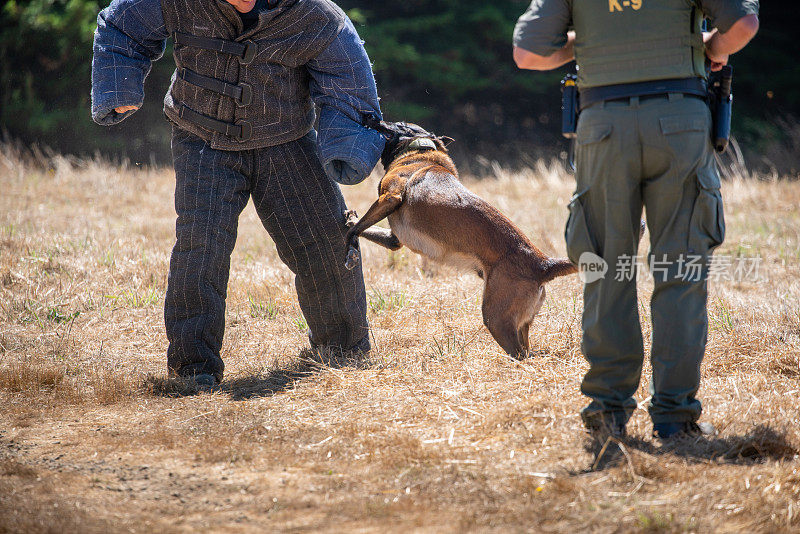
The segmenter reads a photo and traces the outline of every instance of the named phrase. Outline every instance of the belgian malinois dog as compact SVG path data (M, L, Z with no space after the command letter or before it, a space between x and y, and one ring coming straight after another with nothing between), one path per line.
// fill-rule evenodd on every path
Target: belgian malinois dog
M435 261L462 268L473 269L484 281L482 311L484 324L505 352L518 359L527 356L529 349L529 327L542 306L545 295L544 284L559 276L576 273L577 269L568 259L549 259L502 213L466 188L459 180L457 170L446 149L445 141L451 139L437 136L414 124L366 120L366 125L380 132L387 140L381 159L386 172L379 184L379 197L360 220L353 211L347 212L349 230L347 236L349 247L346 266L353 269L358 259L358 235L394 251L404 246ZM371 227L387 216L391 229Z

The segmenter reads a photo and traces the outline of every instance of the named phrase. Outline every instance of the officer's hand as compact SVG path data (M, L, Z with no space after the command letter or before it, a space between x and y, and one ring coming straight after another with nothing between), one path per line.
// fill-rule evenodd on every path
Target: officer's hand
M128 111L136 110L140 107L133 105L130 105L126 106L120 106L115 108L114 111L120 114L122 114Z
M718 38L717 33L718 33L716 28L709 32L703 32L703 40L705 47L705 53L708 59L709 65L711 71L718 71L728 62L728 55L720 56L714 55L709 51L709 47L712 46L712 40Z
M720 55L713 55L706 49L706 56L709 61L709 66L710 70L715 72L721 70L728 62L729 56L728 54Z

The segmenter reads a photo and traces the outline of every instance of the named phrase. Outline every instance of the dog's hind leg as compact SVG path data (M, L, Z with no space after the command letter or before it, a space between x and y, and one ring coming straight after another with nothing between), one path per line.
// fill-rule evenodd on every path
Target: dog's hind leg
M520 326L518 330L518 339L519 343L523 348L525 354L528 354L530 349L529 340L529 329L532 322L527 322Z
M519 321L518 336L520 345L523 347L526 354L530 353L529 333L530 327L541 308L545 299L546 293L545 286L535 282L514 284L517 288L516 296L518 305L516 308L520 312L517 316L517 321Z

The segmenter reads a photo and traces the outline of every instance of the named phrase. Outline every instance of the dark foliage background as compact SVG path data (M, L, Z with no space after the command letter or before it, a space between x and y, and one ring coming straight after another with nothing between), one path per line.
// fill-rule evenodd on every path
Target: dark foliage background
M461 166L476 173L484 170L491 159L510 165L524 165L541 156L563 156L567 144L559 137L560 96L557 83L567 68L547 73L517 71L512 61L510 40L514 22L527 5L526 0L407 0L403 2L378 2L363 0L340 0L340 4L354 20L373 60L384 111L388 119L417 121L435 132L455 137L454 153ZM89 115L91 45L97 12L108 3L104 0L7 0L0 10L0 126L12 137L26 143L39 143L64 152L82 155L100 153L144 163L169 161L169 129L160 108L173 67L170 48L147 79L145 107L121 125L105 129L92 123ZM775 167L781 172L797 172L800 129L795 118L800 116L800 75L789 25L796 20L794 5L788 1L772 1L762 6L760 33L747 49L733 57L735 101L734 133L745 148L751 167Z

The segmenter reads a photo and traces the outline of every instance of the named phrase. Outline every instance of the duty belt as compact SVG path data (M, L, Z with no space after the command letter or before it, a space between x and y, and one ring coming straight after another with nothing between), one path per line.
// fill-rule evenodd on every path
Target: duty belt
M679 79L671 79L605 86L582 89L579 93L579 102L581 111L595 103L632 97L651 96L673 93L679 93L693 95L705 98L707 94L707 86L704 79L697 77Z
M251 123L245 120L240 120L235 123L229 123L212 118L197 112L189 108L185 105L181 105L179 109L179 117L208 130L220 133L238 140L244 142L252 138L252 127Z

